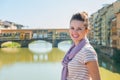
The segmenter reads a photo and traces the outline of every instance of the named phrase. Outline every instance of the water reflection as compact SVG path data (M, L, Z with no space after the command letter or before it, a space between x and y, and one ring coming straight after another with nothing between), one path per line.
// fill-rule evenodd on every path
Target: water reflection
M118 63L120 62L116 63L116 59L114 59L111 57L102 53L101 54L98 50L97 54L98 52L98 56L99 64L100 66L105 68L113 72L115 72L120 73L120 69L119 66L120 68L120 63ZM115 54L115 53L114 52L114 54Z
M28 47L30 51L34 52L32 53L41 54L45 54L51 51L52 49L52 43L47 42L42 40L37 40L39 41L35 41L31 43L30 43Z
M21 48L1 48L1 52L4 53L14 54L19 53L20 49Z
M52 48L52 50L46 54L37 54L31 51L27 48L0 48L0 80L60 80L62 66L61 63L61 59L62 61L64 54L65 56L65 52L57 48ZM113 59L106 55L104 55L101 53L97 52L98 54L98 58L100 66L100 71L102 80L119 80L120 78L120 66L118 65L119 63L116 64L114 59Z
M10 52L8 53L9 52L5 53L7 52L1 48L0 51L0 80L42 80L40 79L45 80L60 80L61 68L61 61L64 55L64 53L57 48L53 48L52 51L47 54L41 54L39 55L35 54L32 52L27 48L18 48L18 51L15 53L14 54ZM14 49L15 48L11 49L14 50ZM7 48L6 49L7 51Z
M47 61L48 59L48 55L47 54L43 54L41 55L34 55L33 57L34 61L45 60Z
M27 48L18 48L18 51L15 53L14 54L10 52L9 53L5 51L3 51L3 48L0 48L0 62L3 64L11 64L17 62L37 62L35 61L42 62L60 62L62 59L64 55L64 53L57 48L53 48L52 51L47 54L39 54L41 55L35 54L32 52ZM11 49L14 50L14 48ZM7 48L6 49L7 51Z
M17 63L13 65L5 66L3 67L1 71L0 69L0 80L60 80L60 76L58 75L60 75L61 65L58 63Z

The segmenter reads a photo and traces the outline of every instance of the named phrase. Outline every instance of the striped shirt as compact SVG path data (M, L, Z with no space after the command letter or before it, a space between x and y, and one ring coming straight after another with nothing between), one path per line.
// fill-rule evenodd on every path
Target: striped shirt
M67 80L90 80L90 76L88 72L88 70L85 64L86 63L90 61L97 61L97 55L94 49L90 44L86 44L75 56L68 64L68 75Z

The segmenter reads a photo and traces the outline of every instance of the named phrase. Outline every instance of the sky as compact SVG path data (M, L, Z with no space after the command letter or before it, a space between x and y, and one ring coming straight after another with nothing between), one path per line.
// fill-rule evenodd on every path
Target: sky
M0 0L0 20L5 21L9 21L14 22L18 24L21 24L27 27L24 28L68 28L69 26L69 22L72 15L78 12L84 11L88 12L89 16L94 13L98 10L103 7L104 4L111 4L117 0Z

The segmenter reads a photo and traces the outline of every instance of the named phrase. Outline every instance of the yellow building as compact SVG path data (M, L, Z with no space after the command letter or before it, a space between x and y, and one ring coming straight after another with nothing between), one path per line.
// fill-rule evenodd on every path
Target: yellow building
M112 27L111 31L112 35L112 47L120 49L120 10L117 14L116 12L116 16L112 21Z
M107 11L107 8L105 7L103 7L101 13L101 20L102 18L101 23L101 45L106 46L106 15L105 15Z
M120 21L119 19L117 19L119 16L118 12L120 11L120 2L119 0L111 4L107 5L106 5L102 8L97 11L97 12L92 14L90 18L90 26L91 26L93 30L91 31L90 38L94 40L96 43L96 44L108 47L114 47L112 46L118 47L118 46L115 46L115 41L111 39L113 39L116 37L113 38L113 34L111 33L114 33L114 30L110 30L114 27L111 25L113 25L115 21L118 26L119 23ZM114 22L115 14L117 15L116 18L116 22L115 20ZM118 30L120 29L117 29L117 34L120 34ZM117 40L116 43L118 45L119 40L118 42ZM118 40L118 38L116 39Z
M120 49L120 11L116 14L117 18L116 17L117 21L117 37L118 35L117 44L117 48Z
M98 31L96 31L97 26L96 23L96 19L98 18L96 18L98 15L97 11L96 13L92 14L90 18L89 17L90 25L90 31L88 35L89 38L91 42L92 42L96 43L98 39L96 34L97 34Z

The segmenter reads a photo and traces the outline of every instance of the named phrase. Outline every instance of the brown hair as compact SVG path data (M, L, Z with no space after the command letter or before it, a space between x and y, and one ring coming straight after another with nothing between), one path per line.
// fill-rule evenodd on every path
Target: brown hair
M84 23L84 27L85 25L86 29L89 29L89 23L88 16L87 12L83 11L84 12L80 12L73 15L70 21L71 22L73 20L77 20L85 22Z

